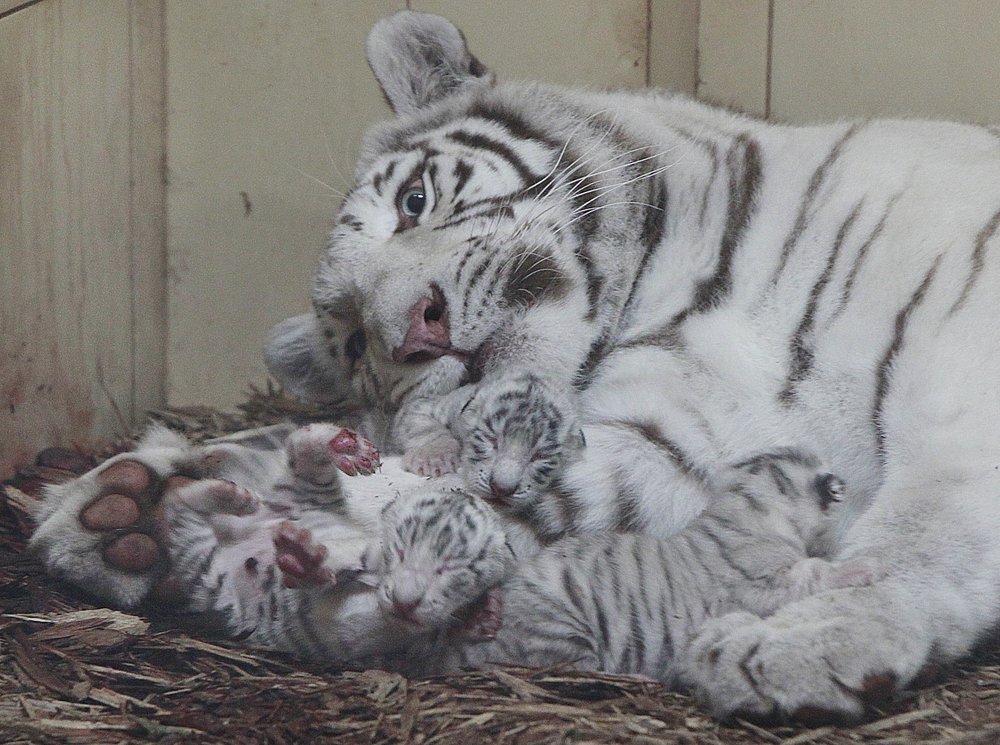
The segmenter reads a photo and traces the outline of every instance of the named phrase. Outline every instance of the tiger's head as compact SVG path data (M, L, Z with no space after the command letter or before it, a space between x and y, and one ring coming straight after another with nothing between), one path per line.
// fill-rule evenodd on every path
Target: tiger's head
M397 117L371 128L364 138L353 184L339 211L312 290L314 313L287 320L274 329L265 349L269 369L288 389L308 399L332 401L352 391L366 403L393 412L408 396L443 394L504 364L505 352L520 344L518 321L530 307L586 304L586 281L576 254L589 201L599 198L581 164L599 157L597 152L572 152L574 119L550 115L557 92L537 85L496 85L494 77L469 51L460 30L441 17L405 11L377 22L367 41L368 61Z

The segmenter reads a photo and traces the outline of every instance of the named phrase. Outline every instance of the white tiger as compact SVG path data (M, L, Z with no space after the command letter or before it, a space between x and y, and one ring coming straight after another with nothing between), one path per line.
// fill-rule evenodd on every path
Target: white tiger
M995 249L1000 225L1000 140L986 128L922 121L862 121L814 127L777 126L664 93L603 93L535 84L499 83L467 50L460 32L444 19L406 11L377 23L368 40L369 61L398 117L369 131L314 287L315 314L286 321L271 335L267 355L271 368L290 388L312 398L338 398L345 377L374 410L391 417L397 446L415 432L424 435L409 463L416 470L471 470L428 413L446 396L529 373L541 377L564 421L578 421L588 446L529 509L536 526L546 536L622 527L661 537L675 532L706 507L711 477L722 465L787 442L818 453L852 485L852 498L823 544L837 559L873 559L886 573L871 586L844 588L793 602L771 616L695 638L691 684L718 714L860 716L867 700L907 685L927 663L949 662L966 653L1000 618L1000 398L996 391L1000 362L991 289L1000 286ZM163 550L140 522L80 518L80 505L115 494L82 487L66 505L50 504L36 544L54 569L76 561L71 578L121 603L137 602Z

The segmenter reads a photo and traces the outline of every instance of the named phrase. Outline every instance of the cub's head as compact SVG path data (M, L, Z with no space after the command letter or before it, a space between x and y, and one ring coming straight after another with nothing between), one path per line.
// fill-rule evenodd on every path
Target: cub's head
M448 627L460 620L465 611L501 580L514 560L504 534L490 508L478 500L460 493L430 492L423 494L406 494L388 506L382 516L383 529L379 555L366 561L379 575L377 598L383 610L413 631L425 631Z
M270 335L266 355L270 370L291 390L308 398L331 400L351 390L367 402L391 411L408 395L445 393L503 363L504 351L521 343L517 324L527 308L543 304L587 303L586 268L577 251L593 212L604 195L586 170L603 166L607 142L573 141L583 128L578 115L570 116L558 90L523 84L496 85L492 74L469 52L460 30L438 16L405 11L376 23L367 41L368 61L397 117L372 128L364 138L353 184L338 213L313 289L314 313L285 321Z
M553 481L569 463L580 456L585 443L578 421L571 414L573 408L566 396L546 385L542 379L530 373L522 373L480 387L462 412L459 426L462 430L464 482L478 496L513 513L530 516Z

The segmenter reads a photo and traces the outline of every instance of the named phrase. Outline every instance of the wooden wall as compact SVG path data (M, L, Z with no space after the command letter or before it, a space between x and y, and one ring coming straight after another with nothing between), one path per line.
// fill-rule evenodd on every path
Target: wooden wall
M406 6L448 15L463 28L474 51L502 76L611 87L654 85L674 88L780 120L802 122L846 116L919 115L1000 122L1000 75L1000 4L991 0L276 0L0 0L0 478L42 446L106 438L160 403L233 406L250 384L264 381L259 347L270 324L307 308L309 284L339 192L347 187L361 131L388 113L363 59L363 40L375 18Z
M164 235L162 56L162 19L158 5L112 0L50 0L16 8L0 6L0 57L0 477L44 445L80 443L108 435L163 398L165 314L163 281Z

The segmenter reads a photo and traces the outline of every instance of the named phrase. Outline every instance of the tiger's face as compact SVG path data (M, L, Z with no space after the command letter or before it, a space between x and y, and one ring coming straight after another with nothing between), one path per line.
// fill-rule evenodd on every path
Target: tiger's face
M374 128L366 135L352 188L340 208L313 289L314 318L291 319L274 331L266 351L270 370L296 393L312 398L350 390L367 404L394 411L407 396L444 394L504 363L504 351L519 344L516 320L530 305L558 301L576 267L562 258L573 253L575 208L567 193L577 187L563 142L541 131L492 89L492 79L457 39L455 49L447 49L449 29L435 29L435 38L425 35L418 58L406 57L415 29L393 29L394 17L377 24L369 40L369 60L399 118ZM428 44L441 44L440 57L454 56L451 87L434 77L446 76L437 57L432 71L427 71ZM443 87L432 96L420 88L429 84Z

